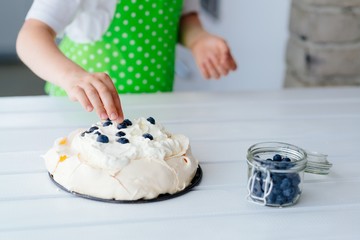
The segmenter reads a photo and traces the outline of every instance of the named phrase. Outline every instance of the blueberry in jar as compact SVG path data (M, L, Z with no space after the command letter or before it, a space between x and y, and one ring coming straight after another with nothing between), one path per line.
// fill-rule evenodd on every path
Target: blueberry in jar
M275 154L273 158L269 158L262 162L261 166L270 171L262 170L264 169L254 171L253 174L255 177L251 180L254 181L251 190L251 195L260 198L267 196L265 200L267 204L274 205L282 205L294 202L297 198L300 193L299 185L301 180L299 174L295 172L294 173L278 172L276 171L286 170L290 169L296 165L290 161L292 160L287 157L283 157L279 154ZM270 181L266 178L269 173L270 175Z
M273 157L273 161L279 162L282 161L282 156L279 154L275 154Z
M296 173L287 173L286 176L291 182L293 186L298 186L300 183L301 182L300 175Z
M254 183L253 192L253 194L257 197L263 197L264 195L264 191L262 187L262 182L260 182L260 179L256 179Z
M278 169L286 170L287 169L291 169L294 165L294 164L290 162L286 162L282 161L283 162L278 163Z
M291 162L291 159L287 157L286 157L282 159L284 162Z
M293 198L294 196L295 189L293 188L288 188L284 190L283 190L282 194L284 194L282 195L288 198Z
M275 202L275 204L282 205L286 203L287 203L286 199L287 198L282 195L282 194L278 194L276 197Z
M286 177L284 178L283 178L280 184L280 188L284 190L285 189L287 189L292 185L290 180L288 180L290 179Z

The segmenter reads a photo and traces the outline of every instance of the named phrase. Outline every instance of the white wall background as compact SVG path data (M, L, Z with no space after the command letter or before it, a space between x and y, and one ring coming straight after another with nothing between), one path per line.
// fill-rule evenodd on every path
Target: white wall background
M222 36L227 40L238 63L238 70L227 77L219 81L206 81L201 77L189 52L181 48L178 49L178 60L180 60L179 68L184 69L183 62L190 68L190 76L182 76L178 76L175 83L175 90L219 90L223 91L230 90L275 89L282 88L285 66L285 48L288 35L288 15L290 7L290 0L220 0L220 16L219 20L214 20L207 16L203 13L201 16L203 23L209 31ZM184 70L179 73L184 75Z

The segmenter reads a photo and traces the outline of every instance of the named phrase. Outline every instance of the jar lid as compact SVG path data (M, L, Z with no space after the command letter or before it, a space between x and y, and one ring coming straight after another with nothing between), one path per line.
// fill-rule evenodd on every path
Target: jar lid
M305 172L310 173L316 174L325 175L329 174L330 170L331 166L332 168L332 163L330 163L327 159L327 157L328 155L317 152L311 151L306 151L307 155L307 163L306 165Z

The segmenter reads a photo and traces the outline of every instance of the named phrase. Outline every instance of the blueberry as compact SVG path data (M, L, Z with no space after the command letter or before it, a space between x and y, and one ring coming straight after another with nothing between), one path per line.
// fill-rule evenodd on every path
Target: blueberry
M278 164L279 169L285 170L288 169L292 168L294 165L294 164L290 162L285 162L283 161Z
M295 173L288 173L287 176L288 178L291 182L293 186L295 186L299 185L300 181L301 181L300 176L299 174Z
M111 121L107 121L103 123L104 128L105 127L113 124Z
M132 124L132 122L128 119L126 119L121 123L124 124L127 126L131 126Z
M93 131L100 129L96 126L94 126L90 128L87 132L88 133L90 133L95 132Z
M278 184L278 183L280 184L285 177L284 174L278 173L272 173L271 175L272 181L273 179L274 184Z
M261 183L260 182L255 180L252 194L258 197L262 197L264 194L263 190L261 186Z
M273 161L277 161L278 162L282 160L282 159L281 155L277 154L276 153L273 157Z
M264 193L264 186L263 178L261 172L261 171L256 170L254 173L255 176L256 174L256 178L253 179L253 183L252 194L253 195L257 197L263 197Z
M148 121L152 124L154 125L155 123L155 119L152 117L148 117L147 120Z
M291 162L291 159L287 157L285 157L285 159L284 157L279 165L280 169L290 169L295 166L295 163Z
M276 186L273 186L273 188L271 192L272 193L276 195L283 193L282 192L282 191L278 185L274 185Z
M290 179L288 178L284 178L281 183L280 186L281 190L282 188L283 190L288 188L292 185Z
M120 131L116 133L117 138L118 137L122 137L126 135L127 134L122 131Z
M129 141L127 138L120 137L122 138L117 139L117 143L118 142L122 144L126 144L130 142Z
M271 192L267 197L266 200L268 204L274 204L276 200L277 194L275 194Z
M105 135L100 135L97 137L97 141L103 143L108 143L109 141L108 137Z
M265 161L262 165L262 166L267 168L270 169L277 169L276 163L274 163L271 159L267 159L267 161Z
M277 187L278 186L273 186L271 193L268 195L266 199L268 203L273 204L275 203L278 195L282 194L282 190Z
M90 130L85 131L82 133L81 134L82 137L84 137L86 133L87 134L91 133L97 129L99 129L97 127L93 127L89 129Z
M295 192L294 188L288 188L284 190L283 190L282 194L289 199L292 199L294 196L294 192Z
M286 157L282 159L284 160L282 161L287 162L291 162L290 158Z
M122 129L127 128L127 125L123 123L119 123L117 126L117 129Z
M261 191L264 191L265 187L265 186L264 182L262 178L258 179L255 179L258 181L260 188Z
M294 202L299 195L300 194L300 190L298 186L294 187L292 187L284 190L282 194L287 198L287 202Z
M142 135L144 138L149 138L147 139L153 140L153 136L151 134L147 133L146 133Z
M92 127L88 130L82 133L81 134L82 137L86 136L84 135L87 134L92 133L99 136L102 135L99 131L95 131L100 128L97 127L95 126L93 127Z
M267 159L261 163L262 166L268 168L272 168L273 166L273 164L272 159L269 158Z
M282 195L277 195L276 197L275 204L284 205L282 204L286 203L286 198Z

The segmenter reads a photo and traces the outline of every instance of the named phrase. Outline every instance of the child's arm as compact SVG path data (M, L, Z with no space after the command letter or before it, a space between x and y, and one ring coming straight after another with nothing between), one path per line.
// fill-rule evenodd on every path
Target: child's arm
M55 32L47 25L40 21L32 19L27 19L18 35L16 46L18 54L22 61L36 74L41 78L53 83L63 88L67 93L70 99L74 101L79 101L86 111L92 111L94 108L101 119L105 119L109 117L112 120L120 121L124 119L119 96L111 80L107 74L103 73L89 73L67 58L58 48L54 40L56 36Z
M225 41L221 38L211 34L204 30L197 14L194 13L183 15L180 21L180 43L189 48L194 56L196 62L202 74L206 79L213 78L217 79L228 74L231 70L235 70L237 67L234 59L231 54L229 47Z

